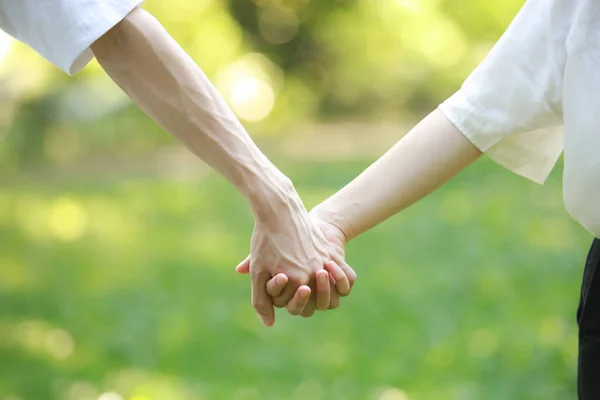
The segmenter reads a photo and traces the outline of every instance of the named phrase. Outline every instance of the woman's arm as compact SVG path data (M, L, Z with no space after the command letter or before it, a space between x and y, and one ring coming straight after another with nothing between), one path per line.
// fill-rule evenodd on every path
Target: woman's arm
M324 220L338 227L346 236L348 241L414 203L435 190L481 156L482 152L469 141L440 111L436 110L424 119L384 155L345 187L311 211Z

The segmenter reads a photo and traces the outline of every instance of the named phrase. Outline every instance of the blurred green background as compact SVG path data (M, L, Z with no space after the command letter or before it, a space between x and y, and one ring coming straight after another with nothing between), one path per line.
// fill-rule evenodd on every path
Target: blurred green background
M583 262L591 237L567 216L561 201L559 167L543 187L532 184L483 159L440 191L349 244L348 261L360 275L357 285L340 309L305 320L280 313L274 329L264 329L250 306L249 281L234 273L234 267L247 253L254 220L242 197L135 108L106 77L95 61L75 77L68 77L24 46L2 35L0 47L0 400L170 400L371 399L376 400L575 399L576 349L575 312ZM293 180L309 208L344 185L405 133L419 119L456 90L505 29L524 1L410 0L228 0L147 0L145 8L153 13L208 74L267 155Z

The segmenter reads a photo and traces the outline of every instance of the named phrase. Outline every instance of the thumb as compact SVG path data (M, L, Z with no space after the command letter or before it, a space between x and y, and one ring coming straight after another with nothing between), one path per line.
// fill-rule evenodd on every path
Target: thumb
M248 256L245 260L240 263L236 268L236 272L240 274L248 274L250 270L250 256Z

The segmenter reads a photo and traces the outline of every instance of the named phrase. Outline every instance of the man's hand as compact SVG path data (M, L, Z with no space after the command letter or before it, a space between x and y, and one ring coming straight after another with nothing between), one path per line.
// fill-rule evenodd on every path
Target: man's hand
M356 274L344 260L345 256L344 248L347 241L343 232L333 225L322 219L314 212L308 214L308 225L318 257L323 260L322 264L313 263L313 267L307 269L297 264L292 263L282 264L288 266L293 275L289 275L282 267L262 286L267 299L261 306L274 318L273 305L280 307L285 306L290 314L306 317L312 316L316 310L333 309L339 307L339 297L348 295L356 278ZM255 262L251 255L235 269L239 273L253 273ZM309 286L298 279L297 271L309 272ZM258 254L259 268L266 260L262 254ZM253 300L255 291L255 281L253 276ZM259 314L264 315L261 310L257 307ZM266 322L263 316L266 325L271 326Z

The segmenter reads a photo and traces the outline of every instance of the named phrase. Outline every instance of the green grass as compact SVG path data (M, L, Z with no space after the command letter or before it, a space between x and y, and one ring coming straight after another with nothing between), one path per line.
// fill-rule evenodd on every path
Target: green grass
M235 274L233 268L247 253L254 220L242 198L215 174L199 182L176 182L150 178L117 178L100 182L21 182L0 188L0 399L40 400L44 399L95 400L102 392L117 391L126 399L147 400L364 399L403 400L398 387L412 400L570 399L575 397L576 338L575 315L582 266L591 237L567 216L561 201L559 176L555 174L544 187L536 186L484 160L435 194L349 244L348 260L360 276L353 293L337 311L318 314L309 321L279 313L275 328L264 329L250 307L249 281ZM309 207L337 189L367 165L367 161L331 164L283 163L284 172L291 176Z

